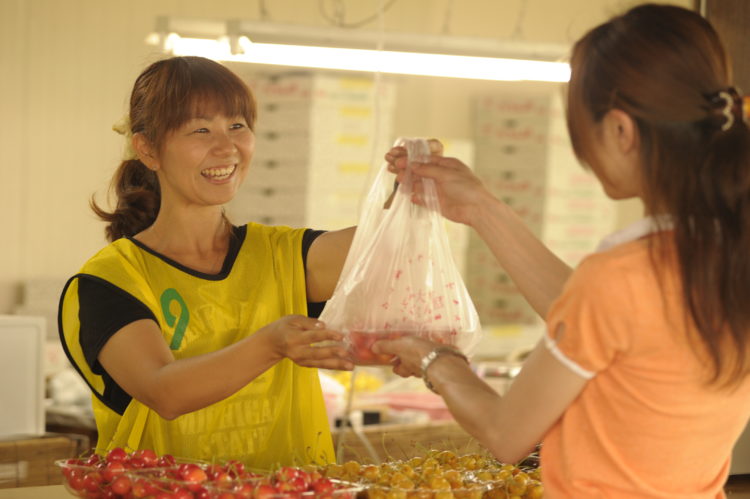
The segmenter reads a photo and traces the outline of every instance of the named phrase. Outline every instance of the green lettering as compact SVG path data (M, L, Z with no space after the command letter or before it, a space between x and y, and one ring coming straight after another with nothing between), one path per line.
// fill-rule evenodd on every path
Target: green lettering
M170 349L174 350L178 350L180 346L189 322L189 310L184 300L178 292L173 288L168 288L162 294L160 300L163 313L168 326L173 327L177 321L170 345ZM176 301L180 307L179 319L170 311L170 306L173 301Z

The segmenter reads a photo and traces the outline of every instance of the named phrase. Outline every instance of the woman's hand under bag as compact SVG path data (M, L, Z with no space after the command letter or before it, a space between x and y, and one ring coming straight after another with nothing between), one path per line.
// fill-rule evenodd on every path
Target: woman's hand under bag
M423 189L421 179L430 178L435 181L441 212L445 217L453 221L469 225L473 225L483 207L495 200L479 179L472 172L467 166L457 159L434 154L426 158L425 162L413 162L409 165L405 147L398 146L391 149L385 156L390 171L396 173L399 182L404 181L407 165L415 177L413 187L412 201L417 204L424 205L422 195Z
M299 315L290 315L277 320L260 329L257 334L266 335L271 344L273 352L280 358L288 358L300 366L342 370L352 370L354 366L348 357L347 349L340 343L344 337L341 333L326 329L324 323L319 320Z
M393 362L393 372L398 375L404 377L414 376L421 377L421 359L440 344L412 335L408 335L392 340L381 340L374 343L372 347L372 351L378 354L383 354L396 356Z

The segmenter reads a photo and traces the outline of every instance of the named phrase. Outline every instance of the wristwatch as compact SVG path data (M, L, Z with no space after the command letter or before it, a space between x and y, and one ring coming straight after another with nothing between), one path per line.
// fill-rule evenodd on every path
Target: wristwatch
M427 388L434 393L439 394L427 377L427 371L431 364L440 356L445 354L452 355L462 358L468 365L469 361L468 358L462 353L453 347L445 346L438 346L431 351L422 358L420 363L421 371L421 376Z

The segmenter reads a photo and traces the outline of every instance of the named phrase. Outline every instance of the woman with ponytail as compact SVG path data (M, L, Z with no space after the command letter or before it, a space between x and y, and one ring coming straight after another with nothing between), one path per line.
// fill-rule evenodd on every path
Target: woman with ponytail
M352 370L339 333L327 330L311 309L331 296L355 229L327 232L254 224L232 225L221 207L231 200L247 175L255 147L254 128L256 105L247 84L221 64L200 57L175 57L153 63L135 80L127 119L114 128L127 138L126 154L112 181L116 204L111 212L91 201L95 213L107 223L106 234L110 244L93 257L68 282L62 294L59 317L61 341L70 360L91 389L98 434L97 451L148 449L185 458L238 459L255 468L334 461L332 442L316 367Z
M527 360L508 393L502 398L479 379L459 354L414 337L377 343L373 349L398 356L395 373L420 376L443 397L457 421L503 462L516 462L542 441L541 466L546 498L722 498L733 446L746 424L750 411L750 149L749 99L732 85L729 60L715 30L699 14L673 5L639 5L588 32L573 48L567 98L567 123L574 151L612 199L641 198L648 218L611 236L573 271L564 265L457 159L435 157L413 168L415 175L436 180L444 216L474 227L546 322L547 332ZM404 151L393 148L386 157L396 172L405 168Z

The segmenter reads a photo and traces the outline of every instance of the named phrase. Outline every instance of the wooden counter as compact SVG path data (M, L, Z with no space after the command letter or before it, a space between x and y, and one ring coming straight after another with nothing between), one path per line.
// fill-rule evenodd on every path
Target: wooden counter
M0 489L0 499L70 499L74 497L68 493L62 485L52 485L50 486L30 487L12 488ZM733 499L750 499L750 477L746 475L737 477L731 477L726 489L728 498Z
M48 486L25 487L13 488L8 488L0 489L0 499L70 499L75 496L69 494L63 485L50 485Z

